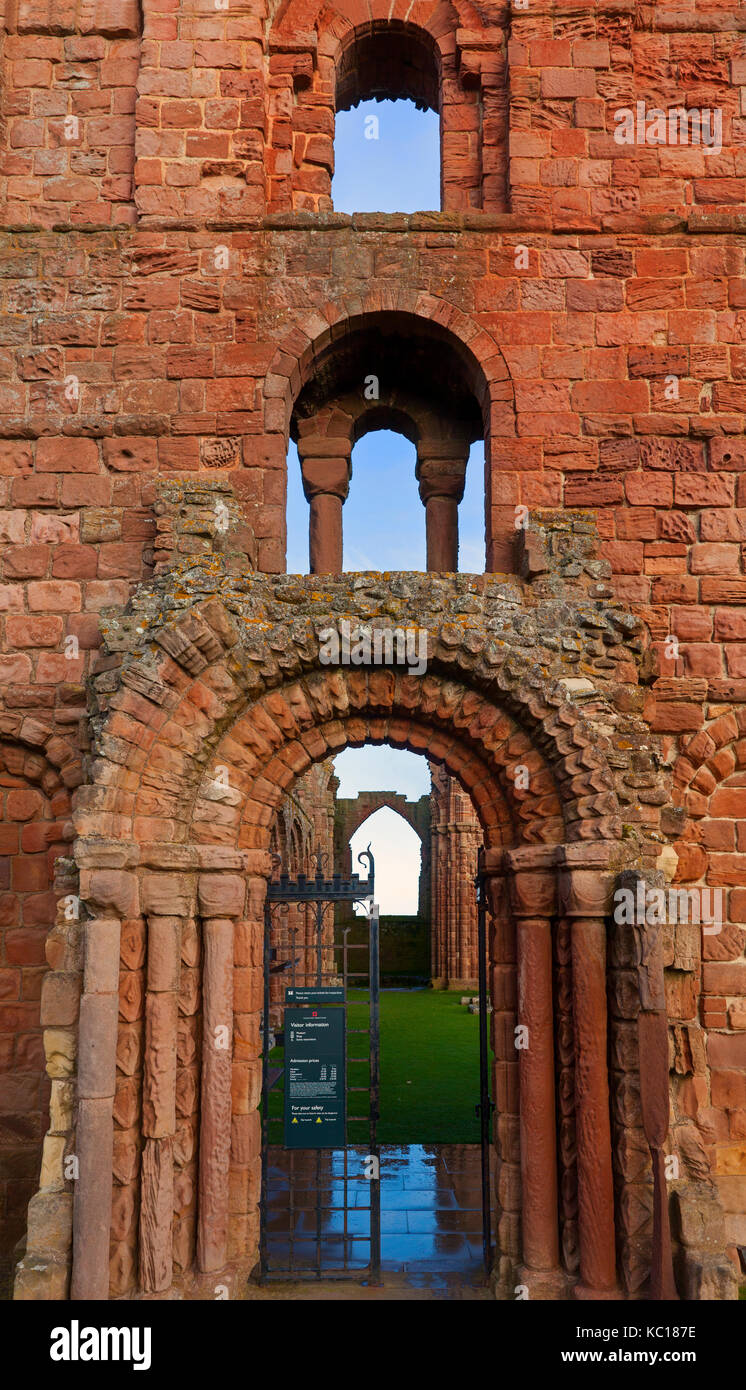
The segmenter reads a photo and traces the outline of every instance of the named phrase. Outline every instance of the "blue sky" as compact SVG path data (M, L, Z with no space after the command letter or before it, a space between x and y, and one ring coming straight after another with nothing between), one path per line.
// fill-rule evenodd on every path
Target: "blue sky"
M439 115L432 111L418 111L412 101L363 101L355 108L337 114L335 132L335 171L332 184L332 197L335 210L350 213L358 211L409 212L440 209Z
M337 211L409 212L440 209L439 117L433 111L419 112L411 101L369 101L336 116L333 204ZM353 449L351 489L343 510L344 570L425 570L425 513L415 477L415 448L408 440L387 430L366 435ZM418 837L401 817L384 808L368 820L351 839L354 854L371 843L377 859L377 898L383 913L416 913L420 852ZM431 790L426 759L401 750L369 746L345 751L334 760L342 797L354 797L360 790L394 790L414 800ZM464 498L459 509L459 569L469 572L484 571L484 450L481 442L471 449ZM308 505L303 494L297 450L291 445L288 457L288 573L308 573Z
M351 486L343 510L343 563L346 571L406 569L423 571L425 567L425 509L420 499L415 474L416 451L410 441L390 431L377 431L363 437L353 449ZM463 572L483 573L485 565L484 536L484 443L478 442L472 448L467 469L465 492L459 508L459 569ZM288 545L287 568L289 573L308 573L308 504L303 493L297 449L291 444L288 455Z

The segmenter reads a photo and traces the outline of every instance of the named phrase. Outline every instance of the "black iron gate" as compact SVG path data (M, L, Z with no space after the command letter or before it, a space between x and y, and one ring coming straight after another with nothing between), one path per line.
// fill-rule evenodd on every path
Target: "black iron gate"
M262 1107L262 1161L259 1280L354 1279L378 1282L380 1275L380 1161L377 1137L380 1083L379 982L379 923L374 902L374 859L369 850L357 857L367 865L368 877L325 875L320 854L315 877L290 878L285 872L269 884L265 906ZM335 1070L337 1060L317 1062L313 1085L306 1085L302 1066L294 1062L293 1039L303 1035L304 1019L309 1030L316 1022L343 1039L341 1092ZM333 907L341 902L366 904L368 923L367 941L350 942L350 928L336 929ZM288 1132L288 1106L291 1095L314 1095L317 1105L294 1108L318 1111L314 1124ZM332 1146L323 1144L327 1134L336 1136ZM344 1023L329 1015L341 1009ZM337 1100L327 1103L323 1096L334 1094Z

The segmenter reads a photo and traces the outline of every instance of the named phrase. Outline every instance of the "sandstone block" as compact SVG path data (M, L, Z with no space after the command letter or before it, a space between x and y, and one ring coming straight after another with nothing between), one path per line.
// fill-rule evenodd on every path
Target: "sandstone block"
M69 1192L39 1192L32 1198L28 1208L28 1248L32 1251L39 1251L63 1253L69 1249L72 1239L73 1195Z
M161 873L145 873L141 881L140 888L141 911L161 917L189 917L193 893L190 875Z
M220 873L204 874L199 875L198 886L198 901L200 911L203 917L239 917L244 909L246 890L245 880L237 875Z

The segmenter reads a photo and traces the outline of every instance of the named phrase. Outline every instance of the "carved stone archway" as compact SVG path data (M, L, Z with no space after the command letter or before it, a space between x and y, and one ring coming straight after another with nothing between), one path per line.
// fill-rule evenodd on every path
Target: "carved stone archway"
M637 1059L606 1000L621 991L630 1006L638 986L616 942L607 957L607 919L615 875L625 867L652 869L661 845L622 820L650 734L636 710L636 674L645 655L642 627L608 596L588 521L564 517L533 528L524 556L530 582L489 576L378 575L318 579L245 574L219 555L190 557L140 589L126 612L108 623L106 668L96 680L91 729L93 759L74 814L83 931L57 926L59 970L82 976L74 1130L56 1136L61 1155L71 1148L78 1158L72 1250L43 1246L51 1207L69 1194L41 1192L32 1202L45 1210L19 1275L20 1297L58 1296L70 1272L72 1297L209 1295L217 1279L236 1291L255 1261L258 1213L260 942L272 826L286 792L311 768L345 747L381 742L426 753L468 790L485 836L497 1118L498 1290L510 1297L518 1281L539 1297L612 1297L649 1263L649 1243L636 1214L649 1208L649 1174L623 1156L640 1151L642 1131L635 1103ZM328 631L343 618L365 629L410 627L427 633L427 670L413 675L392 655L383 666L348 666L328 661ZM531 1047L516 1050L516 1028L529 1031Z

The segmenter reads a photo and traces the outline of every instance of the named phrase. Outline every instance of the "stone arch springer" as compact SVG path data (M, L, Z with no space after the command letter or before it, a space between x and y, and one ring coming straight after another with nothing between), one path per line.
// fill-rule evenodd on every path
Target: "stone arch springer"
M550 521L527 540L531 583L494 576L385 576L370 575L325 579L232 574L218 555L188 560L140 587L125 613L109 617L103 669L92 683L91 760L76 799L76 858L84 916L82 950L62 928L61 967L82 973L75 1134L56 1136L60 1158L73 1146L81 1169L75 1189L71 1296L158 1295L176 1282L186 1296L199 1296L219 1270L238 1280L253 1247L256 1204L256 1102L258 1093L257 966L270 822L285 789L310 766L350 742L383 741L423 747L468 789L486 831L490 905L495 932L494 987L513 970L505 896L527 961L526 933L558 911L573 926L572 961L590 1006L584 1036L595 1058L597 1089L576 1121L587 1132L594 1103L595 1148L567 1158L587 1169L580 1214L562 1216L563 1227L580 1226L579 1287L610 1287L639 1235L627 1208L614 1211L610 1137L598 1167L598 1103L609 1112L605 1010L606 977L587 941L604 944L611 882L619 869L654 863L660 845L624 833L625 780L649 734L609 672L608 647L597 639L598 624L617 646L618 675L630 677L645 652L642 627L609 598L589 549L576 586L546 574L537 556L553 549ZM428 630L428 672L417 678L393 669L329 671L319 661L319 633L345 613L364 625L408 622ZM513 1197L508 1147L501 1156L501 1274L508 1283L520 1268L540 1296L561 1297L568 1280L546 1264L547 1209L539 1194L536 1212ZM71 1252L47 1249L40 1216L30 1257L48 1288L67 1289ZM195 1073L195 1030L222 1026L232 1018L233 1055L204 1057L202 1075ZM520 801L506 773L519 757L532 758L539 794ZM557 631L582 635L582 675L567 676L562 647L550 643ZM516 1088L510 1054L498 1060L498 1105ZM627 1057L611 1080L613 1097L633 1085L635 1067ZM525 1192L537 1187L525 1134L518 1168ZM71 1206L70 1183L33 1201ZM606 1216L600 1243L587 1234L599 1200ZM593 1007L604 1015L602 1064ZM577 567L560 545L554 568ZM116 1188L100 1181L110 1155ZM168 814L155 815L156 783ZM632 1105L627 1126L640 1128ZM630 960L612 966L628 976Z

